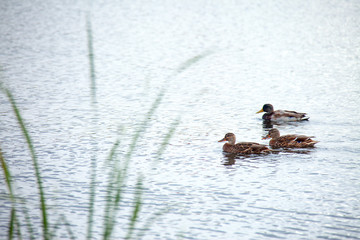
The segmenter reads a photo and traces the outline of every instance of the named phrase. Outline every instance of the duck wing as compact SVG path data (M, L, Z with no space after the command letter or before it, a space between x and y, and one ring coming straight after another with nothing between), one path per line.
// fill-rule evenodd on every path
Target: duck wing
M311 147L318 142L310 138L314 137L312 136L300 135L294 134L290 134L292 135L285 135L278 138L277 141L278 142L280 146L287 147Z
M281 136L278 138L277 139L278 142L284 143L288 143L293 141L302 142L303 142L310 138L310 137L304 135L290 134L289 135L285 135Z
M256 153L271 152L271 150L267 147L265 145L254 142L242 142L237 144L241 144L241 147L245 150L242 150L243 153L247 153L251 154L252 153Z
M254 146L259 145L260 145L260 144L253 142L240 142L234 145L234 146L237 150L242 151L244 151Z
M300 113L295 111L283 110L277 110L273 112L272 119L276 120L293 121L306 120L310 118L306 116L306 113Z
M312 141L311 137L312 139L314 136L298 135L294 135L296 136L296 140L295 138L294 141L301 142L305 142Z
M294 142L295 144L294 140L297 139L297 135L293 134L289 135L284 135L279 137L275 139L270 140L270 145L273 147L290 147Z

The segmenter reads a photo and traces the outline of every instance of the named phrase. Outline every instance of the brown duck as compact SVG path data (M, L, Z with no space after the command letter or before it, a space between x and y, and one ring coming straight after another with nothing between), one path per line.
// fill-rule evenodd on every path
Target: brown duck
M280 133L278 129L272 128L268 133L263 139L266 139L271 138L270 142L269 140L269 145L273 148L299 148L314 147L314 145L319 142L314 140L312 140L313 136L309 136L292 134L280 136Z
M271 152L272 150L261 144L253 142L242 142L235 144L236 140L235 134L231 133L227 133L224 138L218 141L219 142L227 141L228 142L223 145L223 150L224 152L233 153L252 154L257 153L255 154L262 153Z
M305 114L307 113L301 113L293 111L283 110L274 110L273 106L270 104L264 104L262 109L255 113L258 113L265 112L265 114L263 114L262 119L270 121L282 121L286 122L293 121L300 121L307 120L310 118Z

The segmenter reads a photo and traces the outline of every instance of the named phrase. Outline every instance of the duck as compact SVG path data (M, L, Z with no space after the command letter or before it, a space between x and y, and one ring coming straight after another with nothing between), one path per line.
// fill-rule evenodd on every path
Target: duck
M242 142L236 143L236 138L235 134L231 133L228 133L224 136L225 137L217 142L222 142L227 141L223 146L223 151L226 152L231 153L252 154L267 153L273 151L264 145L258 143L252 142Z
M283 121L287 122L296 121L301 121L308 120L309 118L306 113L300 113L295 111L281 110L276 110L274 111L273 105L268 103L263 105L262 109L255 113L258 113L265 112L265 114L263 114L262 119L268 121Z
M280 132L278 129L274 128L268 131L268 134L262 139L269 139L270 137L269 145L273 148L301 148L314 147L315 144L319 142L312 139L310 139L315 137L311 136L292 134L280 136Z

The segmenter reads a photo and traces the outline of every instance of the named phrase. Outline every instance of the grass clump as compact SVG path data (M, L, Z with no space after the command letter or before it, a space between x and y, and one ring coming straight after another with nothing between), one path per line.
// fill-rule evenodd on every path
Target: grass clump
M112 170L108 172L106 190L106 203L104 207L102 232L101 235L102 239L111 239L113 235L119 213L121 203L123 200L123 192L127 185L127 181L129 170L129 165L136 149L138 140L140 139L150 125L150 120L161 103L166 92L164 87L157 96L138 128L135 132L129 145L126 154L120 159L118 158L117 151L120 145L120 138L113 143L105 163ZM35 149L28 130L19 109L11 92L0 84L0 88L4 93L9 101L16 118L27 144L31 156L39 199L39 211L42 232L41 236L43 240L57 239L58 235L58 230L63 227L69 239L76 239L72 230L71 225L66 216L62 215L58 216L57 221L52 224L49 223L48 210L41 174ZM1 167L8 191L7 197L11 200L11 206L8 227L8 239L21 239L25 238L38 239L38 235L34 230L35 223L29 213L26 201L16 194L13 187L13 182L10 169L3 154L0 145L0 157ZM133 205L127 228L123 227L124 233L124 239L141 239L158 217L168 211L166 209L152 214L141 228L137 228L143 204L143 198L144 190L143 185L144 181L144 177L140 175L137 179L134 191ZM96 77L91 20L88 13L86 20L86 29L88 42L89 75L91 94L91 103L93 110L95 122L93 122L95 134L96 130L98 116L96 92ZM86 225L87 239L93 239L94 207L96 201L97 157L97 147L95 147L91 158L90 165L91 170L89 187L90 191L88 210L88 216ZM178 119L170 125L168 130L165 134L164 138L157 151L154 162L160 158L179 124L180 120ZM177 74L181 73L191 66L210 54L210 52L205 52L186 61L177 69ZM25 224L20 224L19 219L24 219ZM92 140L97 141L95 136ZM23 228L26 228L26 234Z
M31 154L32 162L34 169L34 174L36 178L37 187L39 192L38 193L40 200L41 217L42 221L43 239L47 240L49 237L48 231L49 231L48 223L47 208L40 172L37 158L33 144L27 129L25 126L23 119L13 97L11 93L8 89L4 89L5 93L7 96L10 102L15 115L26 141ZM13 204L12 216L11 220L15 220L13 221L16 222L16 214L15 216L16 210L16 202L15 195L12 189L12 183L11 178L10 171L5 162L3 156L1 156L2 166L8 188L10 194L10 198ZM18 228L19 234L21 233L20 228ZM13 226L11 223L10 230L11 230ZM12 234L8 237L11 239Z
M123 199L122 193L126 185L126 181L129 170L129 165L138 141L149 125L149 120L159 105L163 96L162 92L154 102L146 115L144 120L135 133L126 154L123 159L118 159L116 152L120 144L120 139L116 140L111 149L106 163L113 170L108 173L106 204L104 211L104 219L102 239L111 239L114 231L121 203ZM12 95L8 89L3 88L11 104L14 113L25 138L32 158L32 165L34 169L34 174L36 178L39 199L40 211L42 222L42 239L53 239L57 237L57 230L61 227L65 227L69 239L76 239L71 229L70 224L64 215L60 215L57 221L53 224L49 224L46 200L46 196L44 192L41 174L39 168L37 156L30 136L23 119ZM9 220L8 229L8 239L23 239L24 236L31 239L37 238L33 230L34 223L29 215L25 201L21 201L21 198L17 196L13 188L13 182L10 170L0 148L0 161L8 191L8 196L12 203ZM139 176L136 185L134 192L133 209L124 236L125 239L132 239L141 213L143 190L143 176ZM96 200L95 188L96 176L96 165L91 164L92 169L90 185L90 192L87 227L87 239L93 239L92 229L94 204ZM178 123L178 121L171 126L157 152L157 159L161 156ZM19 223L18 214L22 214L28 228L27 235L24 235L22 227ZM140 237L144 235L143 231L149 228L148 224L146 228L142 228L135 236ZM159 216L159 213L154 214ZM155 218L151 217L152 221Z

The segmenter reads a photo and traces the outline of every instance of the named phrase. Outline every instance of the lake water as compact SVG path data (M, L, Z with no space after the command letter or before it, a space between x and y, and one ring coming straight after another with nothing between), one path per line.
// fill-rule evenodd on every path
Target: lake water
M167 211L155 220L143 239L360 239L360 27L360 2L356 0L342 1L136 1L93 1L92 5L84 1L0 1L0 81L12 91L33 140L39 163L52 223L63 213L77 239L85 239L91 168L91 159L97 159L97 176L94 239L101 237L105 202L106 174L105 161L114 142L120 138L119 156L126 153L133 137L158 95L165 89L160 105L148 120L148 125L141 137L131 159L129 178L114 238L123 238L132 206L133 192L137 176L144 175L144 201L138 227L142 227L153 213ZM236 133L238 141L254 141L267 144L262 138L269 128L263 124L260 114L255 114L265 103L272 103L275 108L307 112L310 117L309 121L275 126L284 134L292 133L314 135L319 142L314 149L281 152L267 155L229 156L222 152L222 143L217 142L228 132ZM32 163L28 149L6 96L0 93L0 144L14 179L15 192L26 199L31 218L35 221L35 234L41 234L38 208L38 198ZM10 208L5 181L1 176L0 199L0 238L7 236ZM95 87L90 82L86 12L90 12L96 79ZM160 160L154 160L164 138L175 122L179 121L174 134ZM68 239L65 229L58 231L58 239Z

